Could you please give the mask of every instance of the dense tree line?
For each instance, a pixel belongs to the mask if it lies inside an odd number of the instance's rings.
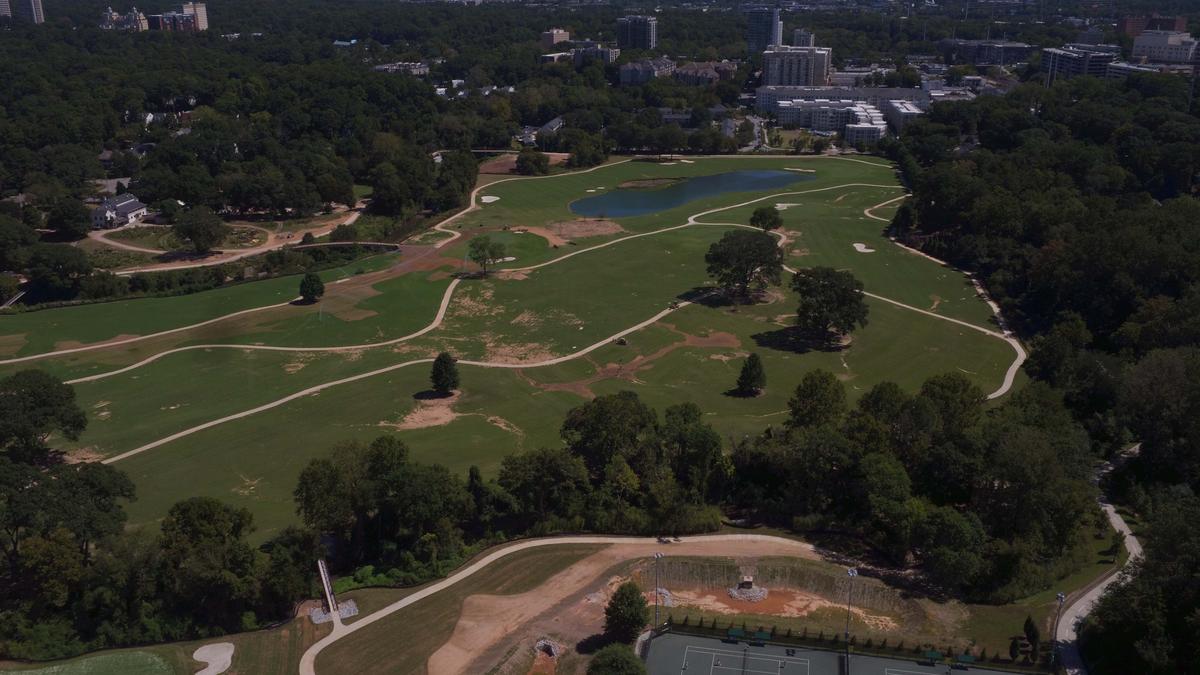
[[[899,161],[916,197],[900,209],[892,225],[895,234],[978,275],[1011,323],[1032,342],[1028,373],[1058,392],[1099,451],[1111,454],[1138,440],[1140,451],[1119,466],[1108,489],[1152,523],[1145,533],[1147,556],[1102,603],[1084,628],[1085,646],[1099,673],[1183,673],[1196,658],[1196,588],[1193,553],[1187,549],[1200,536],[1194,515],[1196,494],[1200,487],[1200,403],[1199,314],[1200,308],[1200,118],[1188,106],[1186,79],[1143,75],[1120,83],[1081,77],[1049,88],[1026,84],[1004,97],[987,97],[965,104],[938,106],[888,151]]]

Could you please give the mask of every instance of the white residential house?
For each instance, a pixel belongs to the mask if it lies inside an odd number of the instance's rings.
[[[139,221],[147,215],[148,208],[134,196],[127,193],[104,199],[92,212],[92,223],[93,229],[108,229],[123,226]]]

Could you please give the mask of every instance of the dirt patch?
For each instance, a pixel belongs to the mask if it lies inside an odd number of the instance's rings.
[[[641,179],[626,181],[619,184],[617,188],[632,189],[644,189],[662,187],[680,182],[684,179],[678,178],[653,178],[651,179]]]
[[[540,327],[543,323],[542,318],[536,313],[531,310],[526,310],[510,321],[511,325],[519,325],[532,328]]]
[[[595,398],[591,386],[601,381],[611,379],[620,379],[638,384],[638,373],[653,367],[653,362],[680,348],[689,347],[712,348],[736,348],[742,346],[738,337],[730,333],[714,332],[704,336],[691,335],[680,330],[671,324],[663,323],[662,326],[680,335],[682,339],[664,347],[649,355],[638,355],[626,363],[608,363],[602,366],[596,366],[595,374],[580,380],[557,383],[545,383],[536,381],[519,370],[518,374],[529,384],[543,391],[563,391],[573,393],[584,398]]]
[[[230,491],[240,496],[245,497],[255,496],[256,488],[263,478],[251,479],[239,473],[238,476],[241,482]]]
[[[721,614],[738,615],[750,614],[794,618],[802,618],[824,609],[836,609],[844,612],[845,605],[804,590],[781,588],[771,588],[766,598],[759,602],[750,602],[731,598],[724,589],[694,589],[682,590],[673,588],[671,591],[675,604]],[[890,617],[869,614],[857,606],[850,609],[861,620],[872,628],[883,631],[889,631],[898,629],[897,622]]]
[[[715,354],[709,356],[709,359],[727,363],[733,360],[749,357],[749,352],[738,351],[738,352]]]
[[[932,303],[930,307],[929,306],[929,311],[935,311],[939,307],[943,300],[941,297],[935,294],[930,296]]]
[[[487,416],[486,421],[490,424],[502,430],[522,438],[525,436],[524,430],[507,420],[498,416]]]
[[[798,249],[793,249],[790,251],[790,255],[798,257],[806,256],[810,254],[810,250],[807,248],[800,248]]]
[[[288,362],[283,365],[284,371],[289,374],[293,374],[303,369],[312,361],[316,358],[315,353],[303,352],[299,352]]]
[[[554,675],[556,672],[556,659],[545,652],[541,650],[536,650],[534,662],[529,671],[529,675]]]
[[[557,247],[568,245],[568,240],[548,229],[543,227],[522,227],[514,230],[514,233],[521,233],[523,232],[536,235],[545,239],[550,246]]]
[[[78,448],[68,451],[62,456],[65,463],[72,464],[92,462],[98,462],[104,460],[106,456],[98,452],[93,446],[85,446],[87,447]]]
[[[26,333],[16,334],[0,336],[0,354],[7,356],[15,355],[27,342]]]
[[[530,272],[525,270],[503,270],[495,273],[494,277],[501,280],[510,281],[516,281],[525,280],[530,277]]]
[[[563,221],[550,224],[547,229],[561,237],[568,240],[578,239],[615,234],[626,232],[621,225],[611,220],[601,219],[580,218],[572,221]]]
[[[483,336],[486,352],[484,361],[507,364],[538,363],[557,358],[557,354],[547,349],[546,345],[539,343],[506,343],[496,340],[494,336]]]
[[[460,416],[452,407],[459,399],[462,393],[457,391],[450,396],[439,398],[429,398],[417,400],[417,404],[399,423],[387,422],[380,422],[378,426],[399,430],[407,430],[441,426],[445,426]]]

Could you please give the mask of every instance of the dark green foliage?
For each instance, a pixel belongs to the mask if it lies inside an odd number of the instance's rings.
[[[649,607],[640,589],[634,582],[628,581],[618,587],[606,606],[604,630],[609,637],[618,642],[632,643],[649,621]]]
[[[862,293],[863,285],[848,271],[840,271],[825,267],[798,270],[792,279],[792,290],[801,297],[797,313],[797,326],[801,331],[818,338],[827,339],[832,335],[844,335],[866,325],[869,311]]]
[[[74,388],[42,370],[24,370],[0,380],[0,447],[12,461],[43,464],[49,457],[50,449],[46,443],[47,437],[53,432],[75,441],[87,426],[86,415],[76,402]]]
[[[735,391],[741,396],[756,396],[766,387],[766,375],[760,357],[755,353],[751,353],[743,364],[738,378]]]
[[[468,250],[468,257],[481,268],[482,274],[486,276],[490,267],[498,263],[505,255],[505,247],[503,243],[494,241],[487,235],[480,235],[471,239]]]
[[[1030,615],[1027,615],[1023,627],[1023,633],[1028,643],[1033,654],[1037,653],[1040,642],[1040,631],[1036,623]]]
[[[751,225],[761,229],[765,232],[777,229],[783,226],[783,221],[779,211],[775,207],[769,206],[755,208],[750,220]]]
[[[629,646],[623,644],[615,643],[606,646],[597,651],[587,668],[587,675],[645,675],[647,671],[644,663],[637,656]]]
[[[179,239],[189,242],[197,253],[207,253],[219,245],[229,234],[232,230],[209,207],[200,206],[189,210],[182,214],[173,228],[175,234]]]
[[[824,370],[815,370],[806,374],[802,379],[789,403],[790,414],[789,425],[796,427],[812,427],[838,424],[847,411],[845,390],[834,374]]]
[[[299,293],[304,302],[313,303],[324,295],[325,289],[323,282],[317,274],[309,272],[305,274],[301,281],[299,288]]]
[[[430,379],[434,392],[442,396],[448,396],[459,387],[460,381],[458,369],[455,358],[447,352],[440,352],[434,361],[431,370]]]
[[[543,153],[531,148],[526,148],[519,153],[516,162],[516,172],[522,175],[546,175],[549,171],[549,157]]]
[[[739,229],[728,232],[717,242],[711,245],[705,257],[708,272],[727,293],[739,298],[745,298],[751,290],[762,290],[769,284],[779,283],[782,266],[782,250],[777,246],[774,238],[764,233]]]

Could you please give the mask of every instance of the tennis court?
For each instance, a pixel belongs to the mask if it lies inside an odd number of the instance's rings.
[[[979,675],[1013,675],[1007,672],[969,666],[931,665],[914,660],[898,659],[861,655],[851,655],[848,674],[840,666],[841,654],[836,652],[758,643],[667,633],[656,638],[651,642],[647,656],[647,668],[650,675],[944,675],[962,673],[973,673]]]

